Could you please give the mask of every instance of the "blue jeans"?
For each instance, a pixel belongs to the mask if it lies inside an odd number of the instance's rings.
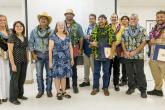
[[[44,55],[44,57],[42,54],[42,57],[38,57],[38,59],[36,61],[36,67],[37,75],[36,73],[37,78],[38,90],[40,92],[44,92],[45,89],[44,86],[43,71],[45,65],[46,75],[46,90],[47,92],[52,90],[52,79],[50,75],[48,74],[50,74],[49,70],[49,66],[48,63],[49,65],[48,61],[49,63],[48,59],[48,55]]]
[[[110,77],[109,69],[110,65],[110,61],[109,60],[103,61],[98,60],[94,60],[94,67],[93,82],[93,89],[99,89],[99,81],[100,77],[101,63],[103,67],[103,78],[102,76],[103,82],[103,87],[104,89],[109,87]]]

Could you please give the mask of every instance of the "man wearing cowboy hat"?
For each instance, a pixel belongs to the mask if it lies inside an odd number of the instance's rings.
[[[83,38],[84,36],[82,28],[80,24],[79,24],[73,19],[75,15],[72,9],[67,9],[65,13],[64,14],[66,19],[65,20],[66,26],[68,31],[71,38],[72,46],[73,44],[74,61],[74,65],[72,67],[73,74],[72,79],[73,92],[76,93],[78,93],[79,92],[77,86],[77,63],[78,57],[81,53],[82,55],[82,50]],[[66,88],[70,88],[69,81],[69,79],[67,79],[66,86]]]
[[[35,61],[36,63],[36,67],[37,75],[36,73],[37,79],[38,89],[38,93],[36,97],[36,98],[40,98],[44,93],[44,86],[43,71],[45,65],[46,75],[46,86],[47,95],[48,97],[52,97],[52,91],[51,93],[52,87],[52,79],[53,78],[49,77],[48,66],[48,41],[49,35],[53,32],[49,25],[51,23],[52,19],[51,15],[50,17],[46,12],[44,12],[38,15],[38,17],[39,25],[35,27],[32,31],[30,35],[29,44],[30,51],[32,52],[32,57]]]

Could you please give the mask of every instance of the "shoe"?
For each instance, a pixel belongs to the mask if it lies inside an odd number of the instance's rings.
[[[2,99],[2,102],[7,102],[8,99]]]
[[[71,87],[66,85],[66,90],[69,89],[71,89],[69,88]]]
[[[21,103],[17,100],[13,100],[15,101],[9,101],[12,103],[16,105],[20,105]]]
[[[24,96],[20,97],[17,98],[24,100],[27,100],[28,98]]]
[[[149,91],[146,93],[149,95],[161,96],[162,98],[163,94],[163,91],[162,90],[158,90],[154,89],[155,90]]]
[[[62,96],[68,99],[72,98],[71,97],[71,95],[67,94],[69,93],[64,92],[63,91]]]
[[[126,92],[127,95],[130,95],[135,92],[135,89],[131,89],[129,88]]]
[[[120,91],[119,85],[115,85],[115,87],[114,85],[115,91]]]
[[[104,88],[103,91],[105,96],[109,96],[109,94],[110,94],[108,89],[106,88]]]
[[[80,87],[90,86],[90,82],[81,82],[83,83],[79,84],[79,88]]]
[[[62,94],[63,93],[57,93],[56,97],[57,97],[58,100],[62,100],[63,99]]]
[[[77,87],[78,86],[73,86],[73,91],[75,94],[79,93],[79,91]]]
[[[42,92],[38,92],[38,95],[37,93],[36,98],[41,98],[44,93]]]
[[[51,91],[47,91],[47,97],[53,97],[53,95]]]
[[[127,85],[127,82],[121,81],[121,84],[120,82],[119,86],[123,86]]]
[[[92,90],[91,95],[96,95],[99,91],[99,89],[95,89],[97,88],[93,89],[93,92]]]
[[[145,92],[141,92],[141,97],[143,98],[147,98],[147,95],[146,90]]]

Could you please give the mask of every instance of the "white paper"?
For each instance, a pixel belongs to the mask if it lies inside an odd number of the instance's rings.
[[[104,47],[104,51],[106,59],[107,57],[108,59],[111,53],[111,48],[109,47]]]
[[[157,60],[165,62],[165,49],[159,49],[158,56]]]

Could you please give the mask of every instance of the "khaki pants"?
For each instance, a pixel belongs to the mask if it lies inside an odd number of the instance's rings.
[[[84,82],[89,82],[90,66],[92,70],[93,73],[94,69],[94,59],[92,55],[91,54],[89,58],[87,55],[83,54],[84,66]]]
[[[155,89],[158,90],[162,90],[163,82],[163,78],[165,81],[165,62],[161,62],[155,61],[150,60],[149,63],[149,64],[151,71],[153,77],[155,82]]]

